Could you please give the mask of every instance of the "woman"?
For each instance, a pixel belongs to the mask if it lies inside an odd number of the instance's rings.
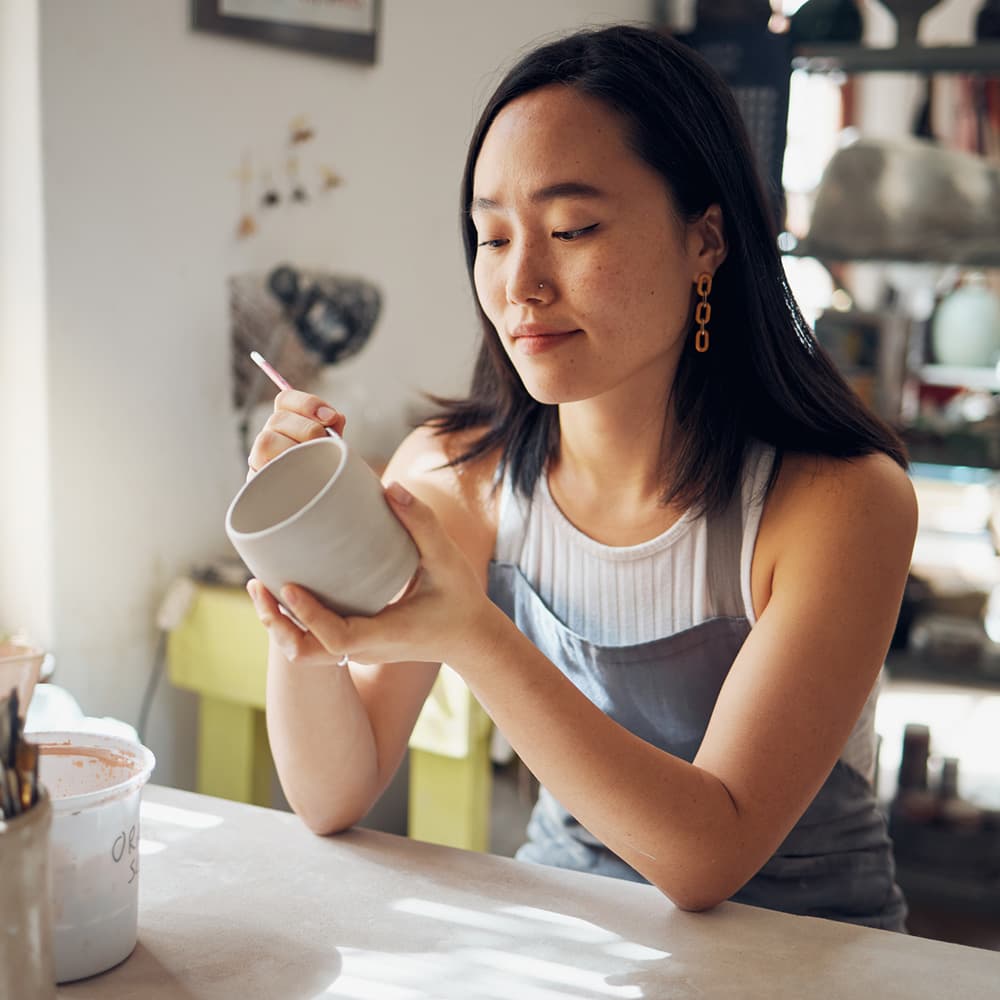
[[[511,70],[487,104],[470,144],[461,198],[466,253],[484,330],[469,399],[442,402],[442,413],[403,442],[386,471],[387,499],[420,548],[422,568],[406,595],[374,618],[342,619],[291,585],[279,597],[309,631],[296,627],[256,580],[248,587],[271,638],[267,707],[273,753],[289,802],[316,833],[340,831],[360,819],[390,782],[441,661],[459,673],[543,787],[520,858],[651,882],[684,909],[706,909],[725,899],[901,930],[906,908],[894,882],[890,844],[872,792],[874,689],[893,630],[915,535],[916,511],[901,444],[859,403],[814,341],[788,289],[744,129],[728,89],[695,53],[654,31],[620,26],[580,32],[529,53]],[[286,390],[251,450],[251,469],[344,419],[314,396]]]

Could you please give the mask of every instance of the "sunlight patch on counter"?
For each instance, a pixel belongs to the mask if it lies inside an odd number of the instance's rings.
[[[141,804],[141,818],[157,822],[161,822],[190,829],[208,829],[221,825],[224,821],[222,817],[200,811],[185,809],[167,805],[161,803],[144,800]]]

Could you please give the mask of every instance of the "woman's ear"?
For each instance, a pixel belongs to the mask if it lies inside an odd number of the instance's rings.
[[[727,251],[724,222],[721,207],[717,204],[711,204],[699,218],[688,225],[688,247],[696,273],[707,272],[714,274],[725,259]]]

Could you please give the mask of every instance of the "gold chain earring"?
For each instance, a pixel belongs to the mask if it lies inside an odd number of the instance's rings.
[[[705,272],[698,276],[696,290],[701,299],[697,304],[695,312],[695,320],[698,326],[695,338],[695,348],[700,353],[706,353],[709,348],[710,335],[707,325],[711,318],[711,306],[708,297],[712,289],[712,274]]]

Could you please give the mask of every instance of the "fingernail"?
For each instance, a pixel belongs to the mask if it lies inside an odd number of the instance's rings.
[[[281,600],[289,609],[294,610],[296,606],[300,603],[299,595],[293,587],[286,586],[281,589]]]
[[[387,486],[386,491],[392,500],[401,505],[405,506],[410,504],[413,498],[412,496],[401,483],[394,481]]]
[[[327,406],[322,406],[317,410],[316,414],[319,420],[325,424],[330,423],[336,419],[338,415],[336,411]]]

